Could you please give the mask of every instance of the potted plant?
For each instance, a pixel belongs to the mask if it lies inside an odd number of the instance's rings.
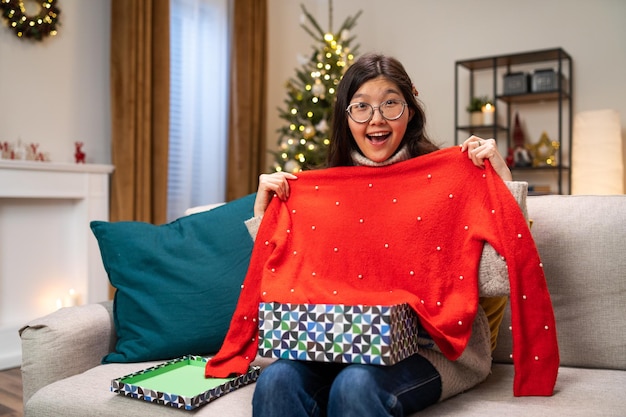
[[[483,125],[483,117],[482,110],[483,106],[491,101],[485,96],[481,97],[473,97],[470,102],[466,109],[470,114],[470,126],[478,126]]]

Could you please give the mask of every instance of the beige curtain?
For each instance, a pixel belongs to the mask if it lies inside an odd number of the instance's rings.
[[[111,221],[130,220],[143,221],[155,224],[164,223],[166,218],[169,106],[169,0],[112,0],[111,27],[111,124],[112,160],[115,170],[111,178],[110,217]]]
[[[258,176],[266,169],[266,110],[267,12],[267,0],[234,0],[233,16],[230,109],[229,128],[229,149],[227,175],[227,201],[232,200],[256,191],[258,184]]]

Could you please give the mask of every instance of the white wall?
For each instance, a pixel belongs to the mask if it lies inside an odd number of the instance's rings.
[[[50,159],[55,162],[74,162],[74,142],[81,141],[89,163],[110,163],[110,111],[109,86],[110,0],[64,0],[57,3],[61,11],[57,36],[45,38],[42,42],[19,39],[6,25],[6,20],[0,17],[0,141],[16,143],[19,137],[25,144],[38,143],[40,151],[49,153]]]
[[[426,107],[428,131],[433,139],[450,145],[454,143],[454,64],[456,60],[561,47],[572,56],[574,69],[574,113],[585,110],[611,108],[618,110],[621,116],[622,138],[626,137],[626,45],[626,24],[626,0],[525,0],[443,0],[334,0],[333,31],[337,29],[346,16],[352,16],[359,10],[364,10],[353,32],[357,37],[361,53],[372,51],[394,56],[402,61],[420,93],[420,98]],[[285,81],[296,72],[298,53],[309,53],[312,45],[319,45],[300,27],[301,3],[313,14],[324,29],[328,28],[328,0],[269,0],[270,32],[268,103],[269,117],[267,129],[268,146],[275,147],[277,137],[276,130],[283,124],[276,110],[286,96]]]

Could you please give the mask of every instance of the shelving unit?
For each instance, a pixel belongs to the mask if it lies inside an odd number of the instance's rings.
[[[534,166],[527,167],[517,166],[510,166],[515,180],[528,181],[531,193],[536,188],[544,192],[563,194],[571,194],[572,104],[573,96],[572,87],[573,73],[571,56],[561,48],[550,49],[456,61],[455,66],[455,144],[460,143],[471,134],[496,139],[500,152],[506,158],[514,147],[513,136],[514,113],[518,113],[534,132],[530,136],[526,134],[526,144],[533,144],[539,142],[540,132],[549,132],[550,139],[559,143],[556,153],[556,165]],[[548,91],[532,92],[530,75],[528,79],[528,90],[518,94],[504,94],[504,75],[522,72],[527,73],[544,69],[553,69],[559,81],[553,90]],[[487,125],[474,126],[470,124],[469,114],[465,109],[472,97],[487,96],[495,103],[494,123]]]

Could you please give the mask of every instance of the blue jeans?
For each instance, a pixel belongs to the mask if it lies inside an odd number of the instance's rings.
[[[435,368],[424,358],[418,355],[414,355],[392,366],[345,364],[285,360],[279,360],[264,369],[256,383],[253,401],[253,417],[401,417],[423,409],[439,400],[441,393],[441,379]]]

